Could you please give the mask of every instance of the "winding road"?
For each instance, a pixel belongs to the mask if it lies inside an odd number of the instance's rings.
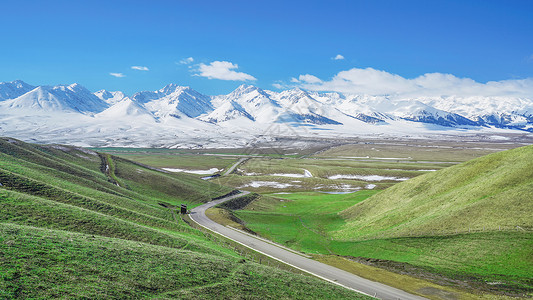
[[[314,260],[307,258],[292,251],[285,249],[267,241],[239,231],[226,227],[215,222],[208,218],[205,213],[207,209],[226,201],[248,194],[249,192],[242,193],[206,203],[191,210],[190,218],[201,226],[216,233],[220,234],[240,244],[270,257],[298,269],[330,282],[361,293],[381,299],[393,300],[402,299],[426,299],[386,285],[366,279],[360,277],[348,272]]]
[[[223,173],[222,176],[226,176],[233,172],[233,171],[237,166],[249,158],[240,158],[239,160]]]

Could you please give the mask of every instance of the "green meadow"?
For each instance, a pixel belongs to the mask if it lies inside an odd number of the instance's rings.
[[[243,162],[231,175],[210,179],[212,183],[262,193],[243,208],[240,204],[225,206],[211,214],[220,222],[243,226],[232,218],[238,217],[247,228],[267,238],[341,267],[347,267],[338,258],[382,268],[375,274],[381,274],[383,269],[420,278],[437,284],[459,289],[453,291],[466,299],[494,295],[531,295],[533,288],[532,211],[533,147],[526,147],[505,151],[517,146],[509,144],[434,142],[430,141],[400,142],[375,142],[370,141],[336,147],[303,156],[287,156],[270,154],[256,155]],[[165,159],[144,152],[138,159],[157,166]],[[364,176],[411,178],[405,181],[387,179],[366,180]],[[201,162],[202,168],[221,167],[214,159]],[[360,275],[395,284],[390,278],[372,276],[366,270]],[[304,170],[310,171],[312,177],[288,177],[283,174],[304,174]],[[175,167],[188,168],[187,161],[177,159]],[[334,175],[357,176],[353,178],[330,179]],[[357,192],[346,194],[327,194],[323,192],[344,192],[357,190]],[[434,295],[418,293],[434,299],[441,299]],[[237,158],[225,158],[234,162]],[[354,269],[362,269],[358,263]],[[260,185],[265,182],[272,185]]]
[[[335,299],[362,299],[366,297],[312,277],[299,275],[252,262],[186,224],[176,213],[175,206],[185,203],[192,207],[231,192],[233,188],[218,185],[189,175],[159,172],[150,167],[115,156],[76,147],[53,145],[35,145],[8,138],[0,138],[0,263],[0,299],[36,299],[59,298],[72,299],[147,298],[170,299],[307,299],[312,298]]]
[[[517,295],[530,294],[533,290],[533,202],[531,196],[533,192],[533,145],[489,155],[423,175],[395,185],[383,191],[361,191],[350,194],[335,195],[299,192],[287,194],[272,194],[264,195],[241,210],[233,212],[252,230],[277,242],[306,253],[351,257],[358,261],[372,262],[376,265],[398,271],[408,267],[412,275],[437,274],[446,278],[446,284],[457,285],[459,281],[468,282],[469,288]]]

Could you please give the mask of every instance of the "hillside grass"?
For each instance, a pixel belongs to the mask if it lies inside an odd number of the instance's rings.
[[[428,140],[418,140],[410,139],[408,140],[394,140],[390,141],[380,140],[365,140],[358,143],[343,145],[331,148],[313,155],[313,157],[322,158],[357,157],[361,159],[377,160],[395,158],[400,161],[405,160],[421,161],[462,162],[493,153],[514,148],[516,148],[517,144],[501,142],[503,143],[472,141],[456,141],[444,140],[440,141]]]
[[[375,194],[378,191],[361,191],[353,194],[336,195],[313,192],[303,192],[279,195],[271,194],[269,198],[256,202],[267,202],[266,206],[255,203],[250,204],[245,210],[239,210],[234,212],[236,216],[245,221],[246,227],[259,233],[263,236],[303,252],[329,254],[330,242],[329,232],[337,230],[344,224],[344,220],[337,213]]]
[[[245,261],[238,257],[229,258],[220,256],[158,246],[121,239],[116,239],[56,230],[48,230],[32,227],[0,223],[0,251],[3,255],[0,261],[1,276],[0,281],[0,297],[4,299],[27,298],[90,298],[104,299],[143,298],[216,299],[306,299],[313,298],[332,299],[370,299],[347,290],[310,277],[300,276],[287,272]]]
[[[347,221],[345,226],[334,234],[338,240],[351,240],[386,236],[397,237],[401,236],[462,233],[475,229],[476,231],[487,230],[495,231],[521,228],[533,231],[533,146],[529,146],[492,154],[413,179],[396,185],[356,205],[345,210],[341,214]]]
[[[0,272],[0,299],[30,298],[154,298],[207,299],[233,298],[238,299],[261,299],[265,298],[300,299],[318,298],[361,299],[367,298],[351,291],[308,276],[302,276],[249,262],[231,249],[211,240],[202,232],[189,226],[177,216],[175,208],[178,204],[198,205],[231,192],[232,188],[201,180],[193,176],[166,173],[114,156],[76,147],[56,145],[34,145],[7,138],[0,138]]]
[[[314,193],[271,194],[260,198],[241,210],[234,211],[249,229],[276,242],[306,253],[317,255],[331,255],[352,258],[397,272],[435,281],[439,283],[462,288],[466,287],[476,293],[480,290],[517,295],[533,291],[533,232],[525,232],[521,230],[505,231],[495,231],[435,236],[430,235],[413,237],[379,238],[368,240],[345,240],[337,238],[337,232],[346,226],[346,220],[338,213],[354,205],[360,205],[382,193],[374,191],[360,191],[352,194],[334,195]]]

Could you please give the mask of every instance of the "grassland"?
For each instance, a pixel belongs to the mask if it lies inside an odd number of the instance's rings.
[[[310,253],[320,253],[325,254],[329,253],[330,241],[327,233],[337,229],[345,223],[338,215],[339,212],[376,193],[376,191],[362,191],[355,194],[333,195],[314,192],[307,192],[278,195],[273,195],[265,200],[256,201],[247,206],[244,210],[238,210],[234,214],[246,222],[246,226],[254,231],[258,232],[263,236],[286,245],[300,251]],[[267,202],[261,206],[261,202]]]
[[[132,154],[120,154],[120,157],[130,160],[136,161],[141,163],[159,168],[176,168],[194,170],[203,170],[212,168],[223,169],[227,168],[237,161],[238,159],[232,156],[199,155],[185,154],[154,154],[150,155]]]
[[[476,296],[457,289],[447,290],[467,298],[477,297],[486,292],[518,294],[530,293],[533,287],[532,279],[533,236],[532,232],[515,231],[494,231],[436,236],[429,235],[413,237],[379,238],[368,240],[343,240],[337,238],[336,233],[346,225],[346,220],[338,213],[349,207],[365,203],[371,195],[381,195],[375,191],[361,191],[353,194],[333,195],[314,193],[272,194],[248,205],[245,209],[233,212],[252,230],[274,241],[304,252],[316,255],[321,260],[335,264],[348,265],[338,261],[340,256],[403,274],[407,274],[423,279],[425,286],[433,286],[425,280],[430,280],[442,285],[465,288]],[[385,275],[364,269],[358,264],[354,264],[358,275],[393,284],[391,274]],[[420,285],[414,283],[410,292],[416,293]],[[403,284],[395,286],[406,289],[405,279]],[[440,299],[429,294],[419,293],[425,296]],[[411,279],[407,282],[417,282]]]
[[[486,142],[473,140],[469,141],[443,140],[439,141],[429,140],[417,140],[413,139],[405,140],[364,140],[354,143],[342,145],[338,147],[334,147],[318,153],[312,157],[323,158],[356,157],[363,159],[372,160],[380,160],[384,159],[397,158],[396,160],[425,161],[436,161],[463,162],[492,153],[511,149],[522,146],[524,144],[501,141],[503,142],[488,141]]]
[[[268,193],[279,191],[308,191],[312,190],[329,191],[351,191],[368,188],[375,189],[384,189],[393,185],[399,181],[414,177],[455,164],[453,163],[428,163],[388,161],[374,162],[363,161],[356,159],[318,159],[290,158],[276,159],[264,157],[260,158],[253,158],[240,165],[234,173],[224,178],[217,178],[215,181],[228,186],[238,187],[257,192]],[[331,179],[340,175],[354,178],[347,178]],[[307,170],[307,177],[303,177]],[[271,184],[260,184],[266,182]],[[373,181],[372,177],[377,178]]]
[[[342,212],[342,216],[347,220],[347,224],[334,234],[336,238],[344,240],[390,236],[428,235],[432,232],[463,233],[473,229],[497,231],[503,228],[507,230],[511,228],[529,230],[533,230],[533,202],[531,196],[533,192],[533,146],[527,146],[486,156],[433,173],[424,175],[396,185],[369,199]]]
[[[0,138],[0,279],[0,299],[27,298],[146,298],[217,299],[224,298],[249,299],[280,298],[284,299],[333,298],[346,299],[365,298],[353,292],[310,277],[298,275],[250,262],[231,250],[209,240],[199,231],[190,227],[178,218],[173,207],[182,203],[194,206],[230,192],[232,188],[217,185],[188,175],[163,173],[115,156],[80,148],[55,145],[38,146],[7,138]]]
[[[218,208],[213,214],[222,220],[231,219],[234,226],[244,226],[232,217],[239,217],[249,229],[286,246],[315,255],[319,259],[338,266],[359,270],[359,275],[391,284],[398,280],[400,289],[412,282],[411,291],[434,299],[492,297],[490,293],[514,295],[532,295],[533,284],[532,203],[532,147],[493,154],[473,161],[471,159],[502,150],[516,148],[518,144],[473,142],[434,142],[425,140],[413,142],[383,141],[368,141],[333,148],[303,157],[256,156],[241,164],[234,174],[211,181],[262,193],[260,197],[242,209],[229,213]],[[329,179],[333,175],[372,176],[412,178],[402,183],[396,180]],[[397,274],[384,275],[384,269],[414,276],[420,279],[399,279]],[[307,191],[351,191],[360,189],[354,194],[334,195]],[[304,174],[305,169],[314,177],[286,177],[278,174]],[[254,182],[270,182],[281,186],[250,186]],[[382,269],[370,271],[372,265]]]
[[[298,143],[298,141],[285,141],[284,146],[289,147],[285,150],[265,147],[242,149],[201,149],[197,150],[171,149],[141,149],[111,148],[101,149],[106,152],[156,167],[168,167],[192,170],[216,168],[225,169],[242,157],[249,157],[247,161],[239,166],[230,177],[211,179],[219,184],[265,193],[284,191],[297,192],[314,190],[327,191],[353,191],[359,189],[385,189],[407,178],[411,178],[477,157],[517,146],[513,144],[499,144],[478,142],[466,143],[448,142],[385,140],[369,140],[327,149],[324,142],[313,148],[303,149],[289,149],[292,143]],[[309,171],[313,177],[303,177],[305,170]],[[342,176],[332,180],[332,176]],[[369,180],[372,176],[378,180]],[[353,178],[342,178],[348,176]]]

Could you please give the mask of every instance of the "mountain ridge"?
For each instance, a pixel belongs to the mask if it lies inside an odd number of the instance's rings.
[[[166,147],[180,144],[169,140],[184,140],[188,145],[191,140],[202,148],[208,140],[212,145],[215,137],[225,136],[227,143],[235,145],[235,139],[244,144],[258,136],[274,135],[272,127],[286,126],[292,134],[311,136],[341,136],[382,135],[419,136],[438,134],[465,134],[511,132],[533,132],[533,99],[522,98],[441,96],[436,98],[424,97],[407,98],[396,96],[379,96],[310,92],[297,88],[278,92],[265,90],[252,85],[241,85],[229,94],[213,96],[205,95],[189,87],[170,84],[156,91],[144,91],[128,96],[119,91],[100,90],[92,93],[79,84],[34,87],[19,80],[0,84],[0,135],[11,136],[43,142],[65,142],[68,136],[81,139],[82,128],[91,127],[93,142],[77,144],[87,146],[114,145],[118,135],[127,140],[127,145],[146,144],[142,136],[156,136],[148,144]],[[43,138],[34,140],[35,135]],[[22,134],[20,128],[26,128]]]

